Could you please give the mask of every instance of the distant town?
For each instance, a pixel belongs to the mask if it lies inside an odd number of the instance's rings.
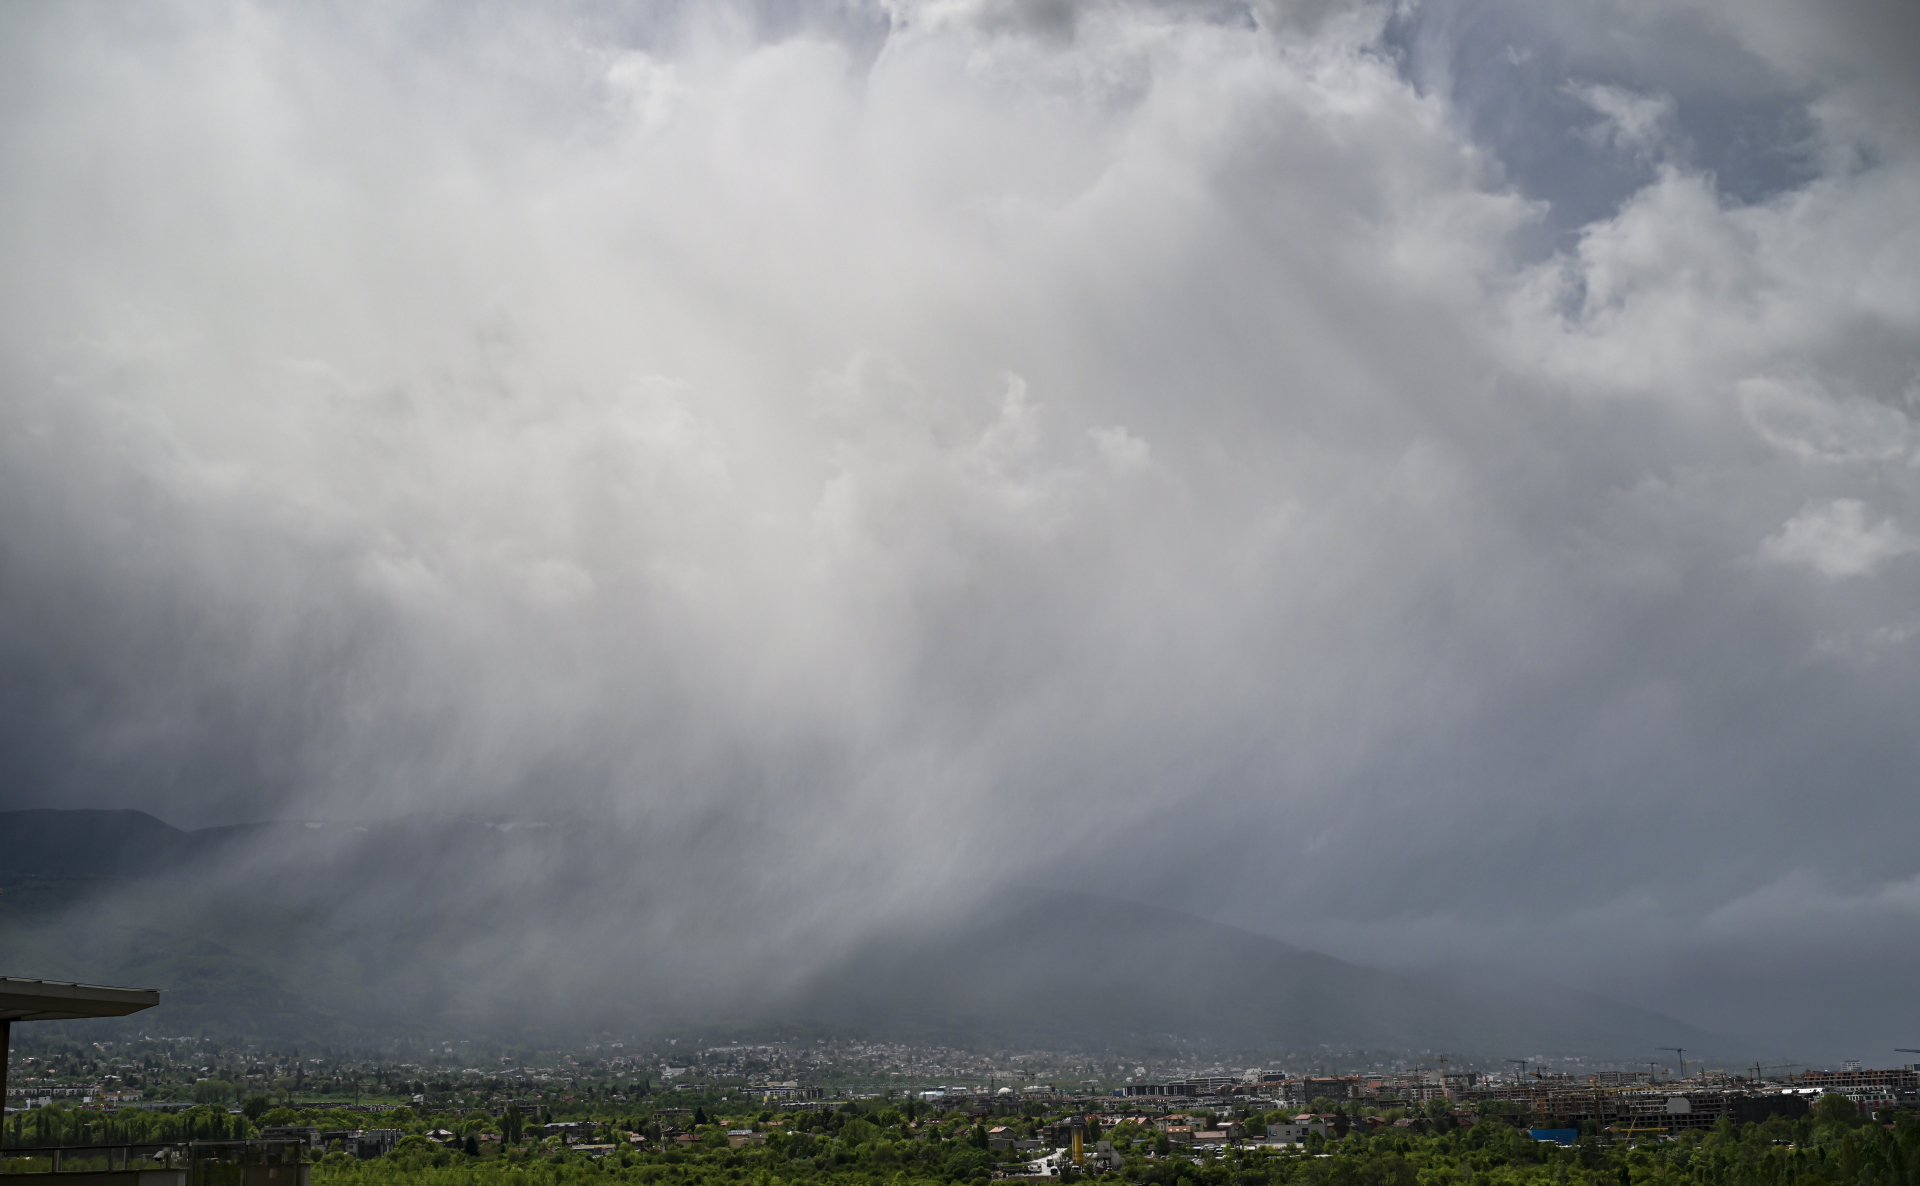
[[[1134,1104],[1198,1099],[1300,1108],[1321,1100],[1386,1108],[1423,1106],[1436,1100],[1523,1105],[1557,1115],[1578,1113],[1578,1102],[1621,1097],[1665,1095],[1682,1084],[1703,1100],[1771,1094],[1839,1093],[1870,1108],[1912,1105],[1917,1064],[1863,1070],[1862,1064],[1711,1067],[1681,1057],[1655,1057],[1635,1068],[1589,1058],[1475,1059],[1433,1054],[1358,1052],[1293,1055],[1280,1068],[1232,1068],[1212,1059],[1134,1063],[1105,1054],[1034,1050],[977,1050],[839,1039],[762,1043],[667,1040],[646,1043],[606,1040],[567,1050],[512,1050],[493,1042],[449,1041],[412,1049],[401,1059],[323,1049],[272,1051],[201,1036],[92,1040],[23,1034],[15,1039],[6,1090],[8,1111],[37,1104],[169,1107],[221,1103],[237,1109],[248,1099],[371,1106],[498,1106],[512,1100],[552,1107],[575,1103],[629,1103],[650,1098],[789,1101],[913,1098],[952,1105],[1003,1098],[1066,1100],[1124,1099]]]
[[[761,1105],[780,1111],[819,1110],[854,1101],[910,1102],[927,1110],[1004,1110],[1009,1104],[1112,1114],[1142,1111],[1156,1115],[1201,1105],[1240,1116],[1281,1110],[1346,1113],[1363,1126],[1383,1118],[1402,1126],[1434,1115],[1435,1106],[1636,1132],[1708,1129],[1725,1117],[1743,1123],[1799,1112],[1824,1095],[1845,1098],[1863,1114],[1920,1106],[1917,1065],[1706,1067],[1677,1050],[1635,1068],[1589,1059],[1509,1059],[1500,1064],[1439,1054],[1327,1053],[1295,1055],[1293,1067],[1232,1068],[1205,1060],[1130,1064],[1109,1054],[967,1049],[834,1039],[763,1043],[602,1041],[569,1050],[504,1052],[497,1044],[447,1041],[391,1059],[321,1050],[272,1051],[200,1037],[143,1037],[117,1041],[44,1036],[14,1043],[7,1082],[7,1115],[58,1105],[97,1111],[214,1109],[255,1119],[270,1112],[319,1108],[371,1115],[398,1108],[554,1115],[681,1106]],[[1174,1140],[1215,1140],[1202,1132],[1173,1134]]]
[[[583,1181],[678,1186],[975,1185],[1102,1178],[1135,1186],[1909,1186],[1920,1163],[1920,1094],[1915,1065],[1708,1068],[1677,1049],[1638,1068],[1518,1056],[1497,1064],[1442,1054],[1301,1054],[1278,1068],[1136,1062],[1072,1052],[959,1049],[826,1039],[781,1042],[599,1041],[568,1051],[507,1051],[487,1043],[449,1041],[380,1058],[321,1049],[276,1051],[188,1036],[85,1040],[45,1028],[13,1046],[0,1174],[5,1186],[552,1186]]]

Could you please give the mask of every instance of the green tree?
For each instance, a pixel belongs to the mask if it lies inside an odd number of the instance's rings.
[[[232,1085],[229,1081],[214,1079],[204,1079],[195,1083],[192,1096],[197,1104],[218,1104],[223,1103],[234,1094]]]
[[[271,1100],[266,1095],[255,1095],[248,1098],[242,1106],[243,1113],[249,1121],[258,1124],[262,1116],[271,1109]]]

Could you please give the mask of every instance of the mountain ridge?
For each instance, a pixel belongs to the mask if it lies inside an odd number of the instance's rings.
[[[164,990],[165,1025],[238,1027],[255,1036],[327,1035],[346,1042],[455,1026],[524,1033],[529,1027],[754,1033],[821,1030],[941,1044],[1144,1049],[1194,1045],[1276,1055],[1318,1049],[1444,1049],[1484,1053],[1625,1054],[1665,1044],[1728,1050],[1729,1040],[1671,1017],[1570,989],[1559,1000],[1374,969],[1174,909],[1068,890],[1016,887],[936,917],[904,912],[818,954],[803,933],[775,950],[704,909],[745,869],[773,860],[779,836],[710,825],[654,831],[443,815],[382,821],[296,821],[182,831],[141,812],[62,812],[0,812],[0,934],[12,974],[138,982]]]

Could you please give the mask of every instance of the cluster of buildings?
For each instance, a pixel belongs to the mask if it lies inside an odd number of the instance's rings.
[[[1039,1128],[1032,1139],[1018,1139],[1008,1127],[996,1127],[988,1131],[989,1148],[1034,1154],[1031,1160],[1006,1162],[995,1170],[995,1178],[1021,1180],[1066,1177],[1081,1171],[1099,1173],[1120,1170],[1124,1157],[1109,1140],[1097,1140],[1087,1146],[1088,1117],[1073,1116]],[[1268,1125],[1263,1135],[1248,1143],[1241,1125],[1231,1120],[1213,1127],[1198,1117],[1181,1114],[1106,1116],[1101,1119],[1110,1126],[1129,1122],[1154,1131],[1186,1155],[1197,1154],[1209,1147],[1296,1148],[1305,1144],[1309,1133],[1327,1136],[1330,1127],[1325,1117],[1304,1115],[1290,1121]]]
[[[405,1134],[401,1129],[324,1130],[316,1126],[268,1126],[259,1132],[259,1139],[269,1141],[297,1141],[312,1149],[345,1151],[365,1161],[390,1153]]]
[[[1804,1115],[1819,1096],[1839,1095],[1851,1100],[1863,1115],[1893,1107],[1920,1107],[1920,1065],[1881,1070],[1863,1069],[1854,1064],[1841,1071],[1809,1071],[1784,1080],[1742,1079],[1721,1076],[1659,1081],[1651,1072],[1597,1072],[1582,1079],[1562,1074],[1490,1082],[1473,1071],[1355,1076],[1297,1077],[1277,1073],[1232,1077],[1198,1077],[1157,1084],[1130,1084],[1114,1093],[1132,1100],[1205,1101],[1232,1107],[1302,1108],[1327,1103],[1377,1108],[1416,1107],[1441,1098],[1463,1108],[1495,1100],[1509,1105],[1508,1110],[1547,1127],[1584,1123],[1615,1132],[1671,1132],[1711,1127],[1724,1117],[1740,1123]]]

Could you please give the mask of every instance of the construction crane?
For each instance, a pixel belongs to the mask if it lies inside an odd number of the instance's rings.
[[[1664,1051],[1672,1051],[1679,1055],[1679,1061],[1681,1065],[1681,1080],[1686,1079],[1686,1065],[1687,1061],[1684,1057],[1684,1048],[1672,1047],[1662,1047],[1657,1049]]]
[[[1506,1059],[1505,1062],[1509,1064],[1517,1064],[1521,1066],[1521,1076],[1523,1081],[1527,1073],[1527,1067],[1530,1060],[1524,1059]]]
[[[1417,1058],[1415,1062],[1433,1062],[1439,1065],[1440,1084],[1443,1098],[1452,1100],[1451,1090],[1448,1086],[1445,1077],[1445,1067],[1450,1060],[1445,1054],[1438,1056]]]

